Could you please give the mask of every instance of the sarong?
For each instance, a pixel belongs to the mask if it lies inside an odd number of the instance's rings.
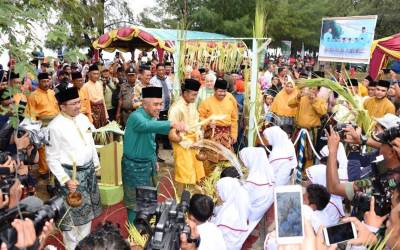
[[[303,172],[304,174],[304,169],[311,166],[316,164],[316,157],[313,152],[310,144],[308,139],[306,137],[305,142],[305,146],[303,156],[304,154],[303,163]],[[318,128],[309,128],[311,129],[307,129],[311,138],[310,138],[314,148],[316,148],[318,136],[317,138],[318,130]],[[299,134],[299,133],[301,129],[300,128],[296,128],[295,132],[292,139],[295,140]],[[297,157],[298,155],[300,142],[299,142],[295,145]]]
[[[124,195],[124,202],[127,209],[134,210],[136,209],[136,186],[156,186],[156,182],[154,177],[156,176],[156,160],[151,160],[131,159],[124,155],[122,159],[122,179]]]
[[[78,166],[77,168],[76,179],[79,183],[76,193],[77,192],[81,193],[82,197],[82,206],[75,208],[69,207],[67,203],[65,202],[66,209],[67,213],[62,219],[60,226],[61,231],[68,231],[72,230],[73,226],[79,226],[88,223],[101,214],[102,210],[101,205],[99,187],[98,189],[97,179],[93,162],[89,162],[83,166]],[[55,182],[58,194],[61,195],[65,200],[69,192],[68,189],[65,185],[61,185],[58,181]],[[63,165],[65,172],[70,176],[72,176],[72,166],[68,165]]]
[[[105,126],[107,123],[105,105],[104,107],[104,103],[95,104],[91,103],[91,107],[93,120],[93,126],[94,124],[95,128],[99,128]]]
[[[204,139],[208,139],[220,144],[227,148],[227,149],[232,150],[232,146],[231,127],[229,126],[220,126],[218,124],[214,130],[212,129],[213,128],[207,127],[204,133]],[[207,160],[212,163],[217,163],[220,161],[225,161],[227,160],[224,156],[217,153],[208,149],[203,149],[202,151],[206,154]]]
[[[203,162],[197,160],[196,155],[200,150],[191,148],[185,149],[179,144],[174,142],[172,143],[173,149],[173,154],[175,165],[175,181],[184,184],[195,184],[201,180],[205,175],[203,166]],[[196,137],[196,133],[191,133],[193,134],[186,135],[186,138],[191,139]]]

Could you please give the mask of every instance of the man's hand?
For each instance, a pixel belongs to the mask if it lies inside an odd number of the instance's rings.
[[[74,181],[75,180],[70,180],[66,182],[66,186],[71,193],[74,193],[76,191],[79,184],[76,180]]]
[[[350,240],[348,243],[354,245],[370,245],[375,243],[377,239],[375,235],[369,231],[369,229],[356,218],[354,217],[348,217],[350,218],[345,218],[344,217],[343,222],[353,222],[356,228],[357,232],[357,239]]]
[[[187,131],[187,127],[185,123],[181,122],[175,122],[173,123],[172,124],[172,128],[176,129],[178,133],[179,132],[185,132]]]
[[[46,240],[53,231],[54,231],[55,227],[53,219],[49,220],[51,221],[46,221],[41,234],[40,234],[39,238],[40,244],[41,242],[39,249],[43,249],[45,245],[46,241]]]
[[[378,228],[380,228],[389,215],[388,213],[387,215],[380,217],[382,216],[378,216],[375,212],[375,200],[374,196],[372,196],[370,202],[370,210],[364,213],[364,220],[365,224]]]
[[[17,241],[15,245],[18,248],[26,248],[31,246],[35,243],[36,239],[36,234],[33,222],[29,219],[26,218],[25,220],[15,219],[11,224],[15,229],[17,232]]]
[[[180,246],[181,250],[195,250],[197,249],[194,243],[188,243],[187,240],[187,235],[185,234],[181,234],[180,236],[181,244]],[[199,232],[198,232],[196,223],[190,220],[187,220],[187,222],[191,230],[191,236],[189,236],[193,239],[195,239],[200,237]]]
[[[396,152],[399,158],[400,156],[400,138],[398,137],[396,138],[392,141],[391,142],[390,144],[394,147],[393,148]]]
[[[347,126],[343,129],[345,132],[345,136],[344,141],[351,144],[361,144],[361,137],[360,139],[361,132],[361,128],[354,129],[354,127],[350,125],[348,126]]]
[[[9,199],[8,195],[4,195],[3,197],[3,194],[0,188],[0,209],[7,208],[8,208],[9,203]]]
[[[12,156],[7,156],[7,159],[5,163],[1,165],[0,166],[0,167],[9,168],[10,173],[13,173],[15,170],[15,161],[10,157]]]
[[[21,198],[22,194],[22,189],[20,181],[17,178],[15,182],[13,185],[12,185],[9,192],[10,192],[10,195],[9,208],[13,208],[16,207],[17,204]]]
[[[25,132],[25,134],[19,138],[18,137],[17,133],[14,133],[14,141],[16,145],[17,149],[18,150],[25,149],[30,145],[30,141],[28,132]]]
[[[331,153],[336,155],[339,145],[340,141],[340,137],[338,133],[334,130],[332,126],[330,126],[330,133],[326,132],[328,131],[326,129],[325,132],[327,135],[328,141],[327,145],[328,143],[329,154],[331,154]]]

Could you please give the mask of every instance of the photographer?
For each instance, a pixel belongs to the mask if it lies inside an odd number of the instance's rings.
[[[190,198],[189,213],[189,220],[195,223],[201,239],[200,244],[198,248],[200,250],[211,250],[213,249],[218,250],[222,250],[227,249],[224,240],[222,233],[218,227],[214,224],[208,221],[212,215],[214,207],[214,204],[211,198],[205,195],[199,194],[195,194]]]

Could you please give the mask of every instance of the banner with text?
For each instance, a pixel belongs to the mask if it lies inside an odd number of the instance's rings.
[[[350,63],[359,63],[368,64],[370,59],[370,51],[372,43],[374,39],[374,34],[377,18],[376,14],[372,16],[364,16],[342,17],[323,18],[322,23],[319,52],[319,61],[326,61]]]

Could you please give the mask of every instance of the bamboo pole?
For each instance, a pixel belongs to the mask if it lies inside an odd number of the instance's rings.
[[[248,146],[253,146],[255,142],[255,132],[254,134],[255,125],[254,123],[256,119],[255,118],[256,109],[255,105],[256,101],[257,86],[258,66],[257,68],[258,60],[258,47],[257,40],[258,39],[254,38],[252,44],[252,62],[251,71],[252,69],[251,75],[250,96],[250,112],[249,116],[248,133]]]

